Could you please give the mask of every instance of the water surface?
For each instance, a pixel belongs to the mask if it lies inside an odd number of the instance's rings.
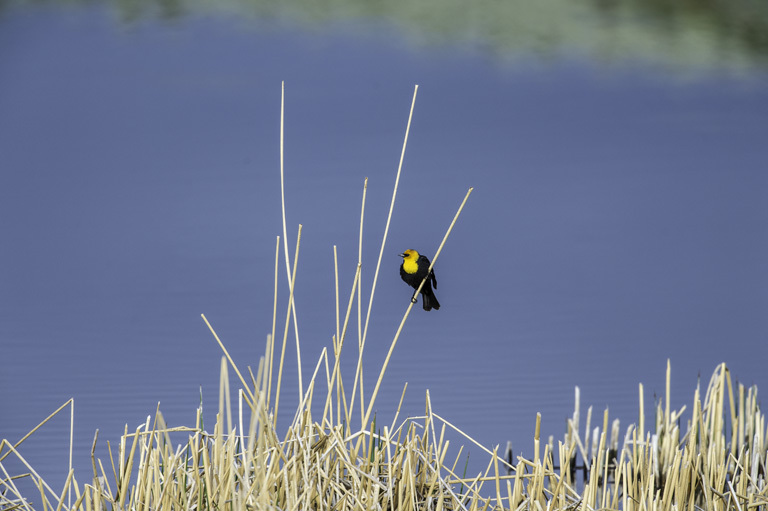
[[[161,408],[169,425],[192,425],[201,392],[209,422],[217,409],[220,350],[199,316],[205,313],[239,365],[256,367],[271,326],[275,237],[281,235],[279,158],[280,86],[286,81],[285,149],[287,224],[291,254],[299,222],[303,225],[296,298],[305,379],[335,332],[333,246],[338,247],[343,305],[354,276],[363,179],[369,177],[362,271],[363,295],[370,293],[414,87],[419,90],[394,213],[375,294],[366,350],[366,389],[370,392],[411,293],[398,277],[399,253],[408,247],[433,255],[469,186],[475,189],[436,266],[441,311],[413,311],[389,366],[376,411],[389,423],[405,382],[410,383],[403,414],[422,414],[427,389],[435,410],[488,447],[511,440],[518,452],[531,453],[536,412],[542,412],[544,434],[561,436],[579,385],[583,403],[622,419],[622,430],[636,418],[638,383],[644,383],[649,406],[663,391],[667,358],[673,365],[673,408],[690,403],[699,373],[705,384],[718,362],[726,362],[740,382],[764,387],[768,298],[768,147],[768,83],[761,46],[740,50],[738,34],[721,35],[709,25],[686,16],[681,33],[669,32],[650,14],[644,31],[600,15],[590,20],[594,38],[579,38],[590,30],[541,14],[557,31],[491,32],[479,21],[437,32],[419,29],[418,17],[323,14],[313,21],[300,14],[195,12],[161,18],[90,5],[21,5],[6,8],[0,20],[0,201],[4,238],[0,259],[0,436],[15,441],[69,398],[75,398],[75,465],[80,482],[88,479],[93,432],[100,430],[96,453],[107,460],[105,446]],[[60,489],[66,475],[69,417],[62,414],[24,444],[20,452]],[[297,394],[294,352],[289,347],[286,397]],[[696,52],[672,43],[690,30],[702,41]],[[285,269],[280,267],[279,334],[287,300]]]

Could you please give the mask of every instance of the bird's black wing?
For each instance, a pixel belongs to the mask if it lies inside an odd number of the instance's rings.
[[[436,289],[437,286],[436,279],[434,272],[434,270],[432,270],[429,275],[428,277],[428,281],[431,281],[432,287]],[[422,258],[425,265],[425,270],[429,268],[430,264],[430,262],[426,256],[420,256],[421,260]]]

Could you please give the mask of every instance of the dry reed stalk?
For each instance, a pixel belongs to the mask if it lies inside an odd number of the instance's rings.
[[[362,286],[358,286],[357,307],[358,345],[358,359],[359,361],[354,380],[355,384],[360,383],[360,406],[362,411],[364,405],[364,392],[362,368],[362,357],[364,349],[363,337],[362,308]],[[367,176],[364,180],[361,206],[360,223],[358,242],[358,266],[362,268],[363,233],[365,210],[368,182]],[[354,386],[351,399],[354,407],[355,393]],[[352,412],[350,409],[350,416]]]
[[[268,344],[269,348],[267,352],[268,377],[267,403],[270,404],[270,397],[272,394],[272,389],[274,353],[274,342],[276,330],[277,312],[278,281],[279,265],[279,257],[280,237],[277,236],[275,251],[274,282],[273,305],[273,311],[271,335],[268,336]]]
[[[378,392],[391,357],[405,323],[415,302],[411,301],[406,310],[399,326],[392,341],[370,399],[367,410],[362,421],[364,425],[370,418]],[[473,189],[469,188],[460,206],[446,232],[441,243],[433,257],[426,276],[415,291],[414,296],[418,296],[428,277],[436,261],[468,199]]]
[[[415,85],[409,114],[405,132],[404,139],[397,171],[394,185],[393,192],[382,241],[373,280],[366,317],[365,325],[363,329],[363,334],[362,343],[364,345],[367,333],[375,290],[381,263],[390,225],[395,203],[398,187],[407,145],[414,108],[418,91],[418,85]]]
[[[286,272],[289,284],[292,289],[294,281],[292,275],[292,273],[295,277],[295,266],[291,268],[288,245],[285,202],[284,155],[285,111],[285,82],[283,81],[281,86],[280,127],[279,165],[280,169],[281,187],[281,202],[282,222],[284,253],[285,258]],[[297,353],[298,379],[299,399],[303,392],[303,385],[300,347],[297,315],[295,306],[289,306],[289,315],[292,314]],[[288,325],[286,325],[286,334],[287,336]],[[298,249],[298,238],[297,240],[297,251]]]

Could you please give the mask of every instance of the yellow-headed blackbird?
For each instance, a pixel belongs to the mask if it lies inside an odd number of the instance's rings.
[[[410,249],[399,255],[403,258],[403,262],[400,267],[400,273],[402,280],[417,290],[426,275],[430,265],[430,262],[426,256],[420,254],[416,251]],[[432,286],[436,289],[437,285],[434,271],[431,271],[421,291],[423,302],[423,309],[427,311],[434,309],[439,310],[440,305],[433,291]],[[417,303],[415,294],[412,298],[413,303]]]

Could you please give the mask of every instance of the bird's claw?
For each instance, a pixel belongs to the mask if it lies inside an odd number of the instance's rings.
[[[417,297],[415,296],[413,296],[411,300],[411,301],[413,304],[417,303]]]

